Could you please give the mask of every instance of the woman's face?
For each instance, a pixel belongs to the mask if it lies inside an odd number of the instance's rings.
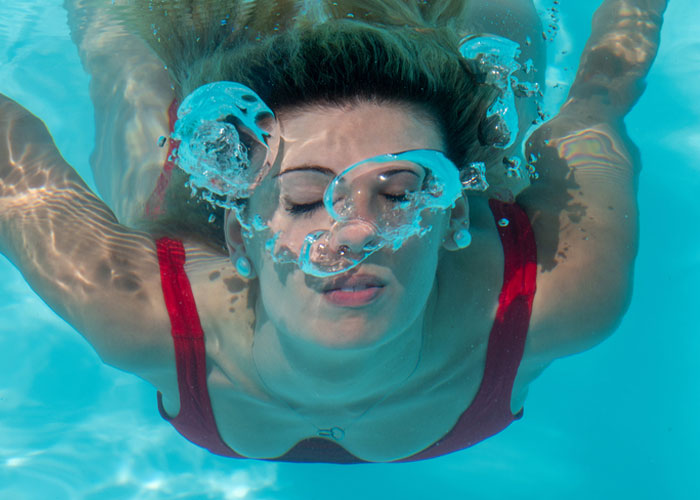
[[[398,251],[384,248],[372,254],[358,266],[344,273],[326,278],[307,275],[294,264],[275,262],[265,245],[268,238],[255,233],[245,239],[245,249],[259,280],[261,303],[258,308],[258,321],[269,320],[280,333],[329,347],[346,348],[369,346],[388,340],[410,327],[421,314],[433,287],[441,243],[446,231],[449,213],[427,213],[422,217],[433,229],[421,237],[410,237]],[[257,192],[251,197],[248,208],[253,213],[264,213],[272,230],[280,233],[288,246],[299,245],[306,235],[316,230],[328,229],[333,222],[320,201],[330,180],[351,165],[374,156],[414,149],[444,150],[443,140],[436,126],[423,114],[403,105],[364,102],[345,107],[329,106],[283,113],[278,116],[282,132],[283,144],[274,197]],[[340,237],[349,248],[361,247],[372,234],[363,224],[350,224]],[[366,207],[367,214],[378,201],[356,201]]]

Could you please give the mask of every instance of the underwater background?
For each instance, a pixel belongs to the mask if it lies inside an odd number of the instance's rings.
[[[398,465],[309,465],[240,461],[216,457],[184,440],[157,413],[155,390],[143,381],[105,365],[79,335],[42,303],[8,261],[0,256],[0,499],[27,500],[283,499],[288,500],[417,498],[522,499],[700,499],[700,329],[698,320],[700,268],[700,161],[700,1],[671,0],[665,22],[660,53],[648,79],[648,89],[626,121],[631,137],[641,150],[643,167],[640,183],[641,240],[632,305],[615,335],[593,350],[555,362],[531,387],[523,418],[500,434],[468,450],[429,461]],[[69,36],[62,0],[0,0],[0,90],[45,120],[65,158],[91,183],[88,161],[94,138],[93,110],[88,95],[88,81]],[[600,1],[561,0],[557,34],[549,44],[548,105],[553,110],[566,94],[590,28],[590,19]],[[554,0],[536,1],[547,25]]]

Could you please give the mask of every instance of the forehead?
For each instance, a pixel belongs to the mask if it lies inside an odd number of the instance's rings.
[[[331,106],[316,107],[279,114],[284,145],[281,169],[304,165],[314,165],[327,167],[339,172],[348,166],[370,157],[382,154],[399,152],[414,149],[431,149],[444,150],[443,139],[436,124],[424,113],[405,105],[390,103],[375,103],[363,102],[343,107]]]

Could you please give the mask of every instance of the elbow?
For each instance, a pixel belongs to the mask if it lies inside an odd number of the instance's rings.
[[[618,330],[631,304],[633,288],[633,268],[628,270],[619,268],[611,272],[600,272],[597,279],[586,280],[582,287],[584,288],[582,296],[587,297],[580,305],[572,323],[573,328],[572,337],[573,342],[570,346],[570,354],[590,349],[601,343]]]

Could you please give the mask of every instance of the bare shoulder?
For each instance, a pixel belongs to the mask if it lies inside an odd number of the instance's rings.
[[[194,242],[186,242],[187,258],[185,269],[191,284],[194,298],[207,342],[207,351],[212,355],[220,350],[224,344],[234,344],[241,349],[248,342],[252,342],[252,334],[255,316],[256,281],[240,277],[226,254]]]

